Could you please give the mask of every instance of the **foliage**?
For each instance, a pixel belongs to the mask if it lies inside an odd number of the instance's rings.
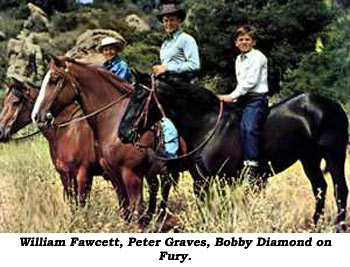
[[[222,0],[218,1],[196,0],[187,1],[189,9],[187,28],[195,35],[201,49],[204,72],[213,76],[218,74],[225,79],[234,75],[234,59],[238,52],[233,49],[233,33],[238,26],[246,23],[254,25],[258,29],[259,37],[257,47],[268,57],[269,61],[270,76],[276,79],[280,78],[288,69],[296,67],[302,56],[305,52],[313,50],[316,36],[329,22],[332,18],[333,13],[323,5],[322,1],[316,0],[307,1],[299,0],[287,0],[283,1],[265,0]],[[273,87],[278,87],[278,80],[276,81]],[[278,88],[270,88],[273,90],[278,90]]]
[[[0,43],[0,84],[3,81],[6,75],[7,65],[7,42],[3,42],[5,41],[1,42]],[[1,87],[0,88],[1,89],[2,89]],[[1,96],[0,98],[1,100]],[[0,91],[1,93],[1,90]]]
[[[43,137],[36,137],[33,141],[0,145],[0,202],[0,232],[18,233],[33,232],[48,232],[52,233],[73,232],[97,232],[105,233],[138,232],[137,221],[125,222],[118,213],[118,202],[115,192],[109,182],[100,177],[94,177],[94,181],[89,204],[86,208],[75,207],[64,200],[62,192],[62,185],[50,159],[47,144]],[[193,190],[192,180],[187,172],[182,176],[176,190],[172,189],[169,198],[169,212],[175,218],[180,231],[186,233],[216,233],[220,232],[229,233],[276,233],[335,232],[334,219],[336,215],[336,206],[334,201],[333,188],[330,183],[326,202],[325,215],[317,227],[313,226],[312,219],[315,204],[310,184],[299,163],[283,173],[271,179],[263,194],[249,194],[241,187],[220,189],[226,193],[219,197],[214,183],[210,195],[210,203],[202,203],[200,211]],[[149,231],[159,231],[159,226],[153,222]],[[147,187],[144,192],[147,199]],[[346,168],[350,167],[348,160]]]
[[[0,12],[0,28],[3,33],[5,33],[6,37],[7,38],[11,38],[17,36],[20,32],[21,31],[24,20],[18,19],[14,20],[12,16],[12,14],[5,12]]]
[[[338,11],[338,17],[330,26],[326,28],[323,35],[324,45],[324,50],[320,53],[313,52],[304,56],[300,63],[299,68],[292,70],[288,73],[285,85],[286,91],[287,92],[298,90],[305,91],[312,91],[340,100],[344,103],[349,102],[350,96],[350,38],[349,34],[350,16],[348,10],[345,9],[343,12]]]

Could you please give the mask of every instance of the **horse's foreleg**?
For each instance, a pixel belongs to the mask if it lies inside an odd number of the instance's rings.
[[[139,219],[139,221],[140,225],[144,227],[144,226],[148,225],[156,211],[157,197],[159,187],[159,183],[158,179],[156,175],[152,175],[146,177],[147,182],[149,186],[149,201],[147,210]]]
[[[106,179],[111,181],[113,188],[114,188],[117,195],[120,209],[121,215],[125,220],[129,220],[130,219],[130,215],[129,206],[130,206],[129,201],[125,187],[123,183],[123,182],[119,176],[118,177],[107,175],[105,172],[104,177],[105,175]]]
[[[166,176],[162,176],[161,181],[161,189],[162,199],[159,207],[161,215],[164,215],[166,211],[168,204],[168,199],[171,187],[173,184],[174,186],[177,184],[179,177],[179,173],[177,172],[173,173],[170,173],[167,175]]]
[[[324,210],[326,192],[327,188],[327,184],[325,180],[321,169],[320,168],[320,158],[314,157],[316,158],[311,158],[306,160],[302,160],[302,164],[305,172],[311,183],[316,203],[316,207],[313,219],[316,225],[321,215],[323,214]]]
[[[79,203],[81,206],[85,206],[86,202],[86,200],[88,197],[89,196],[92,184],[92,180],[93,176],[90,174],[85,166],[80,166],[78,170],[76,178],[77,186],[77,192]]]
[[[142,189],[143,181],[142,176],[134,172],[129,168],[123,168],[122,171],[122,180],[125,187],[126,193],[129,200],[129,209],[132,215],[136,213],[141,214],[142,208]]]

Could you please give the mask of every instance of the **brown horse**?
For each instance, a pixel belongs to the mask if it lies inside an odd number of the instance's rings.
[[[151,189],[149,193],[157,195],[158,180],[155,175],[159,172],[161,163],[147,153],[148,148],[154,148],[154,133],[147,131],[141,138],[142,147],[137,149],[132,145],[124,145],[118,137],[119,124],[129,100],[129,95],[134,91],[131,85],[106,70],[73,60],[65,57],[60,57],[51,62],[50,68],[43,81],[42,88],[32,114],[32,120],[39,124],[45,123],[53,117],[60,113],[62,109],[77,100],[80,103],[90,125],[93,130],[98,143],[97,150],[98,159],[106,177],[110,180],[118,192],[125,216],[141,210],[142,194],[142,178],[146,175]],[[167,180],[163,187],[163,193],[162,208],[166,205],[171,183]],[[149,215],[154,213],[155,204],[150,201],[156,199],[150,195]],[[176,181],[178,173],[176,169],[171,173]],[[52,106],[53,102],[57,104],[58,109]]]
[[[99,165],[96,158],[93,133],[85,119],[77,123],[61,128],[51,128],[41,131],[48,142],[52,161],[56,169],[60,176],[64,189],[65,196],[70,200],[74,200],[84,206],[90,192],[94,175],[102,175],[102,170]],[[5,142],[9,140],[11,135],[23,128],[31,122],[31,113],[40,89],[28,83],[23,83],[14,79],[14,82],[9,86],[9,90],[5,99],[3,109],[0,115],[0,141]],[[79,106],[72,104],[65,109],[57,118],[56,123],[60,123],[71,119],[72,116],[79,116],[82,112]]]

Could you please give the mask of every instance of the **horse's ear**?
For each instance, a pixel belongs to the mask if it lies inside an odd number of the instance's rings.
[[[20,87],[24,86],[23,85],[23,82],[17,78],[15,77],[11,77],[12,81],[13,81],[14,85],[16,85]]]
[[[7,89],[10,89],[12,85],[8,79],[6,79],[6,81],[5,79],[3,83],[4,85]]]
[[[134,69],[133,67],[132,72],[135,77],[137,83],[146,83],[148,82],[150,78],[149,74],[138,71],[135,67]]]
[[[140,73],[136,68],[132,68],[131,71],[131,72],[135,79],[136,83],[140,83]]]
[[[54,63],[57,67],[61,67],[65,66],[64,62],[58,57],[50,53],[51,54],[48,54],[49,57]]]

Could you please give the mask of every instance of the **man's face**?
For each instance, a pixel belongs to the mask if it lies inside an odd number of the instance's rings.
[[[181,20],[175,15],[164,15],[163,18],[163,24],[166,31],[166,32],[170,34],[174,32],[178,29],[181,22]]]
[[[102,48],[102,53],[106,60],[110,60],[117,55],[117,48],[115,46],[111,45],[107,46],[106,46]]]
[[[250,51],[255,45],[256,44],[256,40],[252,38],[249,34],[242,34],[240,35],[239,35],[235,42],[235,46],[239,49],[241,53],[246,53]]]

